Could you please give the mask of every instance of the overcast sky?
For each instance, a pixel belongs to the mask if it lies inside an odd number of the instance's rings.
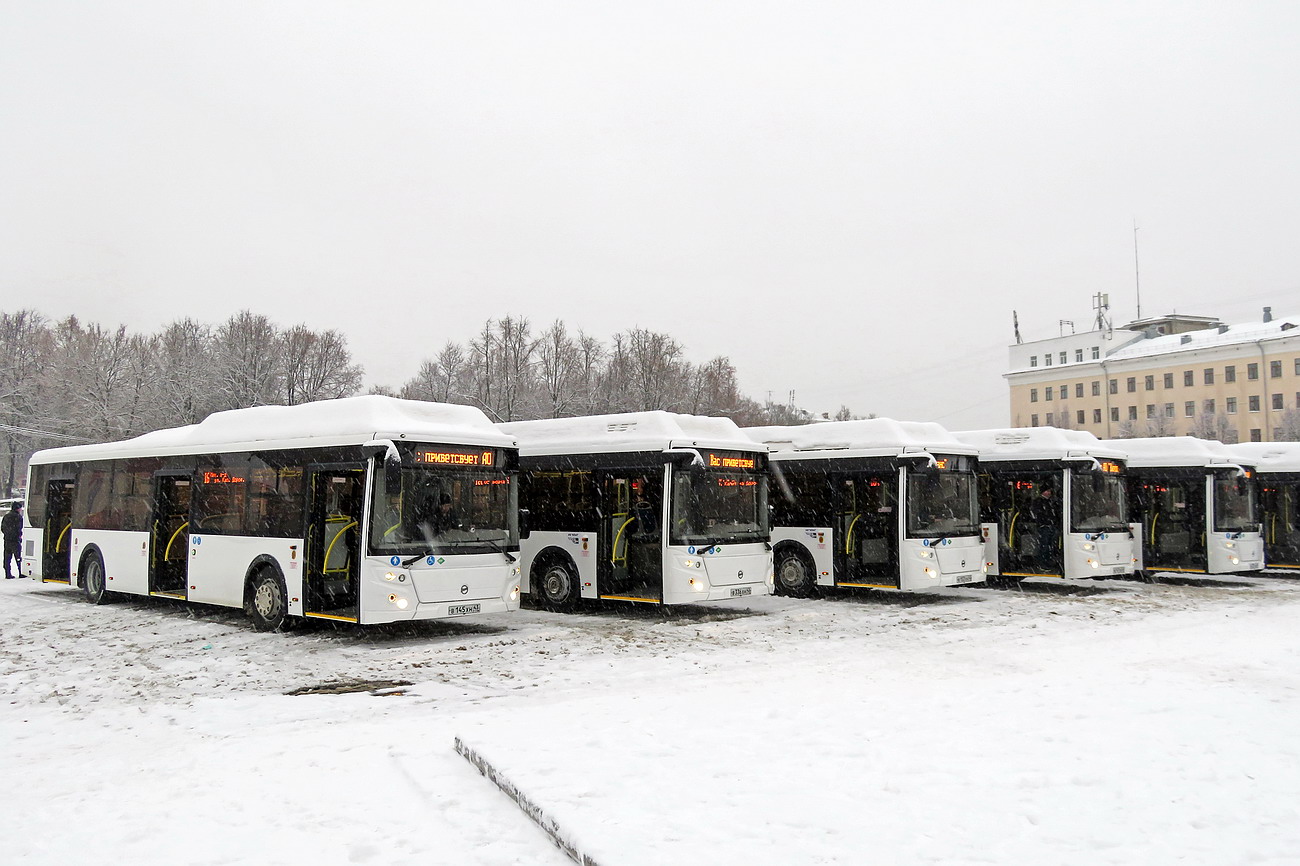
[[[0,305],[151,330],[184,315],[214,323],[247,306],[280,323],[343,330],[369,381],[398,386],[448,339],[466,340],[487,317],[525,315],[539,330],[557,317],[602,339],[633,325],[672,333],[696,362],[729,355],[749,392],[828,412],[840,407],[964,428],[1007,424],[1006,353],[1015,308],[1026,340],[1056,335],[1061,318],[1087,329],[1094,292],[1109,292],[1117,323],[1134,317],[1134,219],[1139,227],[1143,314],[1182,312],[1252,321],[1266,304],[1282,315],[1300,313],[1300,2],[945,3],[583,2],[23,2],[0,0]]]

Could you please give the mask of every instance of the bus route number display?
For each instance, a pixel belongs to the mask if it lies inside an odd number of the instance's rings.
[[[425,465],[455,467],[492,467],[495,463],[495,452],[489,449],[479,450],[429,449],[423,448],[416,448],[413,453],[415,463]]]
[[[715,452],[706,452],[707,467],[713,469],[732,469],[753,470],[757,468],[756,459],[752,456]]]

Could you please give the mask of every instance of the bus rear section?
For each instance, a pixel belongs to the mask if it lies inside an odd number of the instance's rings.
[[[500,426],[520,441],[523,588],[544,608],[571,611],[582,599],[670,605],[733,599],[769,594],[772,570],[769,538],[765,454],[742,438],[730,420],[652,412],[543,421],[514,422]]]

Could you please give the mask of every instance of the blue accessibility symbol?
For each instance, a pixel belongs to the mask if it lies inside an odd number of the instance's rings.
[[[390,559],[390,564],[394,566],[400,565],[401,561],[399,556],[394,555]]]
[[[192,539],[195,545],[200,545],[202,541],[202,538],[198,536],[194,536]]]
[[[924,539],[923,542],[923,546],[925,547],[929,547],[931,543],[929,539]]]
[[[436,556],[428,556],[426,560],[426,565],[434,565],[436,561]]]

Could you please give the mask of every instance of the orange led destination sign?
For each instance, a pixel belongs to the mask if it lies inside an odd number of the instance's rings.
[[[493,450],[471,451],[462,451],[415,449],[414,454],[415,463],[431,465],[492,467],[494,464],[495,455]]]
[[[718,486],[727,488],[738,487],[754,487],[758,485],[757,480],[751,479],[740,480],[732,478],[721,478],[717,480]]]
[[[244,483],[244,477],[232,476],[225,472],[220,472],[204,471],[202,474],[204,484],[227,483]]]
[[[754,457],[750,457],[709,452],[706,456],[709,468],[740,469],[756,469],[756,461]]]
[[[1122,465],[1116,462],[1110,461],[1100,461],[1099,467],[1101,472],[1112,473],[1118,473],[1122,472]]]

